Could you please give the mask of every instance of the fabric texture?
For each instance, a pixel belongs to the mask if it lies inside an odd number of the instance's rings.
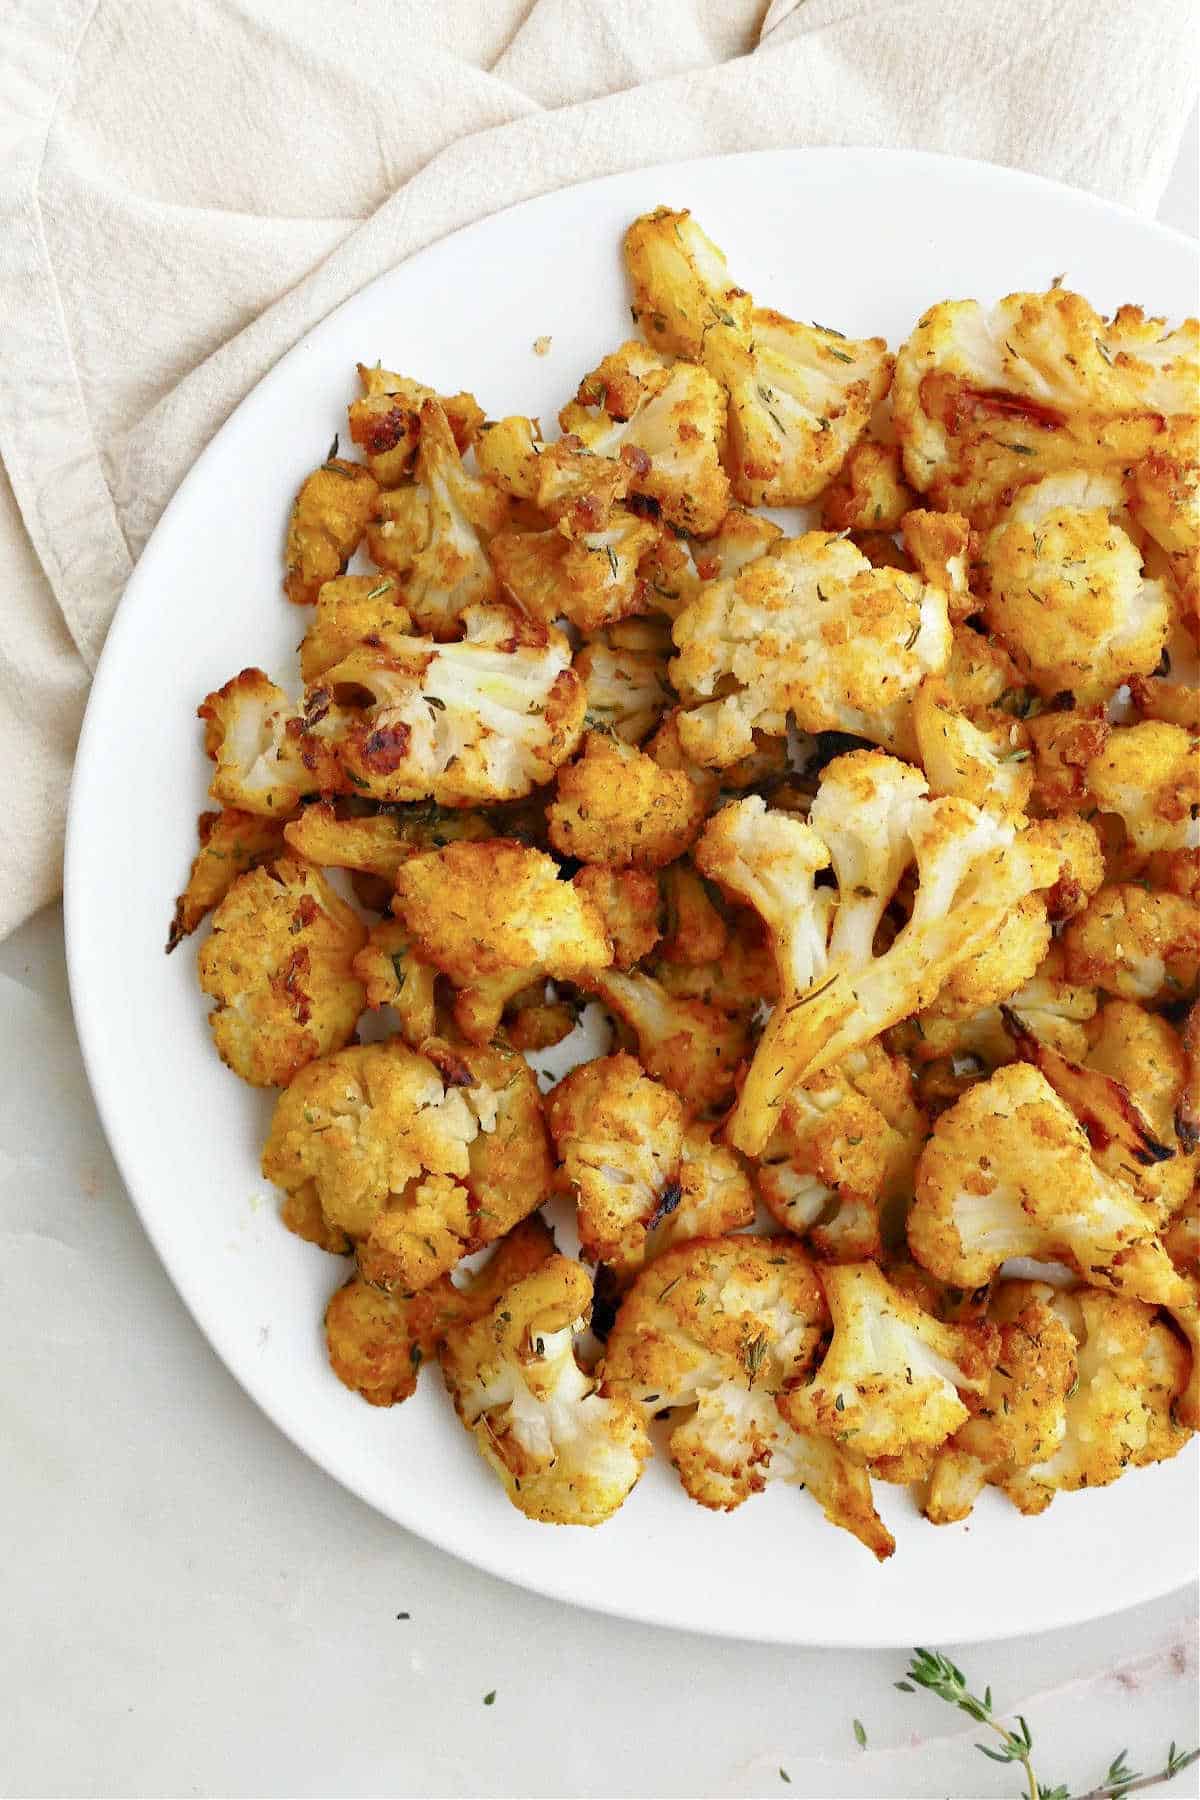
[[[773,146],[842,144],[925,148],[1030,169],[1152,212],[1172,166],[1197,78],[1197,21],[1190,0],[875,0],[445,0],[131,0],[8,0],[0,15],[0,568],[0,756],[19,771],[0,838],[0,936],[58,892],[67,776],[88,683],[125,582],[164,505],[213,431],[280,355],[342,299],[419,248],[499,208],[583,179],[691,156]]]

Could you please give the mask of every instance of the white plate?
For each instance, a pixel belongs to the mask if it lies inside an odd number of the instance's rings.
[[[346,1268],[283,1230],[257,1164],[271,1103],[230,1076],[212,1051],[190,943],[168,960],[162,950],[174,896],[186,877],[208,776],[194,709],[204,694],[250,663],[292,682],[303,619],[281,596],[281,539],[294,488],[343,426],[357,359],[401,369],[444,391],[473,390],[490,414],[539,413],[549,422],[584,372],[631,329],[618,245],[631,217],[661,202],[691,207],[762,304],[898,343],[930,301],[1045,287],[1060,271],[1104,311],[1130,299],[1177,317],[1195,304],[1196,254],[1188,240],[1082,194],[1000,168],[908,153],[778,151],[679,164],[570,188],[478,223],[416,256],[348,301],[284,358],[227,422],[180,487],[139,562],[107,642],[84,725],[71,800],[66,895],[71,990],[86,1063],[106,1132],[145,1226],[187,1305],[228,1367],[280,1428],[336,1478],[389,1516],[435,1543],[517,1583],[581,1605],[701,1631],[798,1643],[890,1645],[975,1639],[1038,1630],[1111,1612],[1182,1585],[1196,1568],[1196,1445],[1171,1464],[1139,1472],[1106,1490],[1062,1498],[1032,1521],[989,1492],[966,1525],[935,1530],[917,1516],[907,1490],[876,1488],[899,1546],[884,1568],[795,1489],[774,1488],[725,1518],[688,1502],[669,1466],[657,1459],[619,1516],[595,1532],[535,1526],[511,1508],[430,1373],[414,1400],[392,1411],[371,1409],[342,1388],[327,1368],[320,1329],[324,1302]],[[543,333],[553,338],[548,357],[531,352]]]

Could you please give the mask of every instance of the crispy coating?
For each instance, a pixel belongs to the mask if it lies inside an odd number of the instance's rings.
[[[197,714],[205,723],[204,750],[217,766],[208,792],[223,805],[273,819],[285,819],[304,797],[322,791],[336,791],[344,784],[325,736],[308,731],[288,696],[259,669],[246,669],[203,700]],[[335,723],[335,715],[321,725]]]
[[[428,803],[389,808],[383,812],[341,815],[329,801],[306,805],[284,828],[285,841],[297,855],[320,866],[344,868],[370,874],[392,883],[399,868],[409,858],[460,840],[477,841],[494,836],[494,827],[482,814]]]
[[[880,443],[869,436],[860,440],[850,452],[838,477],[827,486],[821,495],[821,525],[831,532],[851,531],[887,534],[899,530],[902,518],[915,506],[914,497],[904,478],[899,445]]]
[[[1060,470],[1119,471],[1150,451],[1168,431],[1171,415],[1193,413],[1200,362],[1200,326],[1193,318],[1175,331],[1127,306],[1106,322],[1079,295],[1057,288],[1043,294],[1012,294],[987,311],[975,301],[942,302],[928,309],[898,354],[892,392],[893,419],[909,482],[938,507],[963,511],[977,522],[1018,487]]]
[[[664,924],[658,954],[663,960],[692,967],[720,962],[729,942],[729,927],[721,912],[715,906],[705,882],[690,862],[682,860],[662,870],[659,878]]]
[[[728,394],[728,461],[735,496],[745,504],[794,505],[813,501],[839,472],[869,423],[873,411],[890,386],[893,364],[884,339],[852,340],[830,329],[799,323],[774,310],[755,308],[748,328],[717,324],[704,337],[703,361]]]
[[[1194,417],[1184,421],[1161,450],[1155,449],[1133,467],[1126,479],[1126,498],[1135,522],[1161,551],[1180,611],[1195,626],[1200,620],[1200,430]]]
[[[985,1324],[954,1326],[934,1320],[910,1295],[892,1286],[872,1262],[821,1266],[819,1276],[833,1320],[833,1338],[811,1384],[794,1388],[780,1400],[781,1411],[797,1428],[824,1435],[849,1448],[855,1458],[919,1457],[940,1445],[965,1422],[970,1410],[963,1397],[975,1404],[986,1393],[998,1346],[996,1329]]]
[[[298,604],[313,604],[322,585],[344,573],[349,561],[361,541],[380,491],[372,472],[360,464],[334,455],[305,479],[293,504],[287,530],[284,590],[290,600]]]
[[[448,1324],[460,1315],[458,1293],[446,1276],[420,1293],[404,1295],[387,1292],[356,1274],[332,1295],[325,1312],[325,1335],[330,1364],[338,1379],[373,1406],[391,1406],[406,1400],[415,1391],[421,1366],[435,1357],[437,1345]]]
[[[968,520],[962,514],[934,512],[914,507],[901,520],[901,533],[905,551],[923,580],[946,592],[951,623],[959,624],[979,609],[969,585],[970,529]]]
[[[537,626],[504,606],[470,607],[462,616],[465,638],[445,645],[415,638],[389,653],[362,646],[325,674],[321,687],[308,691],[306,718],[323,717],[337,691],[365,697],[338,726],[333,743],[344,777],[343,787],[385,802],[432,800],[454,806],[519,798],[546,781],[573,750],[582,731],[586,703],[583,685],[571,666],[570,646],[560,633]]]
[[[311,685],[363,642],[389,651],[410,633],[411,619],[393,577],[367,576],[342,576],[324,583],[316,595],[314,616],[300,647],[300,673],[306,685]]]
[[[1104,884],[1105,862],[1099,837],[1091,824],[1082,818],[1064,816],[1042,822],[1041,834],[1062,856],[1062,868],[1059,878],[1045,896],[1048,911],[1052,921],[1064,920],[1083,910],[1090,898]]]
[[[783,530],[764,516],[734,507],[727,512],[716,534],[699,541],[686,539],[670,529],[662,531],[653,553],[643,561],[641,572],[649,587],[655,609],[674,619],[701,594],[707,582],[734,577],[783,539]]]
[[[729,508],[729,481],[718,457],[726,426],[726,399],[717,381],[703,369],[683,362],[672,365],[634,340],[609,355],[581,382],[576,398],[558,414],[563,432],[579,439],[583,447],[602,457],[624,458],[631,470],[630,491],[657,503],[665,520],[679,529],[704,535],[716,532]]]
[[[1138,1301],[1083,1287],[1053,1294],[1048,1303],[1069,1328],[1075,1341],[1077,1384],[1066,1400],[1065,1435],[1050,1456],[1002,1480],[1003,1490],[1023,1514],[1043,1512],[1057,1492],[1109,1485],[1129,1468],[1171,1458],[1185,1445],[1189,1432],[1173,1419],[1173,1407],[1187,1379],[1188,1352],[1166,1325],[1156,1320],[1153,1308]]]
[[[548,624],[563,616],[581,631],[592,632],[650,609],[646,583],[639,576],[639,563],[658,540],[658,525],[622,508],[614,509],[602,527],[569,538],[560,530],[503,532],[493,539],[490,549],[497,578],[504,591],[528,616]]]
[[[1176,995],[1194,985],[1200,963],[1200,905],[1172,892],[1150,892],[1137,883],[1116,883],[1102,886],[1084,910],[1067,923],[1062,938],[1068,978],[1081,985],[1101,987],[1113,995],[1132,1000],[1153,1000]]]
[[[607,729],[627,743],[640,744],[654,729],[665,710],[674,703],[666,674],[671,645],[660,621],[630,620],[587,639],[573,664],[586,690],[586,724],[593,729]]]
[[[456,623],[466,609],[491,602],[497,595],[496,578],[487,553],[487,544],[506,524],[510,509],[507,496],[465,470],[448,421],[436,399],[422,402],[414,481],[381,493],[366,535],[370,555],[380,568],[397,577],[405,604],[420,631],[439,640],[456,636]]]
[[[421,434],[421,409],[424,402],[436,400],[446,418],[459,451],[464,452],[477,440],[485,416],[472,395],[465,393],[442,397],[421,383],[389,370],[358,364],[362,395],[348,406],[350,437],[363,453],[369,469],[382,488],[394,488],[411,474]]]
[[[636,219],[624,234],[624,256],[633,289],[632,313],[654,349],[698,361],[702,359],[708,332],[717,324],[748,330],[753,302],[750,295],[730,281],[725,257],[686,209],[677,211],[661,207]]]
[[[187,885],[177,899],[166,947],[169,954],[184,937],[192,933],[210,911],[222,901],[238,877],[262,862],[274,859],[284,851],[282,822],[230,807],[219,812],[203,812],[198,819],[199,850],[192,864]]]
[[[613,1515],[632,1490],[652,1449],[640,1409],[630,1401],[598,1395],[595,1382],[578,1361],[573,1339],[591,1309],[591,1282],[578,1264],[556,1254],[505,1289],[483,1317],[448,1329],[440,1355],[443,1374],[461,1421],[472,1432],[481,1454],[499,1476],[512,1503],[530,1518],[556,1524],[596,1525]]]
[[[601,864],[589,864],[580,869],[572,879],[575,887],[594,907],[612,944],[612,967],[621,970],[629,970],[653,950],[659,938],[660,895],[658,885],[652,875],[634,867],[618,868]]]
[[[1004,518],[988,535],[983,547],[983,611],[990,628],[999,634],[1030,681],[1048,698],[1068,690],[1082,706],[1104,699],[1133,676],[1149,676],[1160,661],[1171,617],[1163,583],[1146,577],[1138,548],[1110,515],[1110,505],[1119,503],[1119,489],[1082,475],[1052,478],[1023,489]]]
[[[315,1184],[308,1180],[284,1195],[279,1210],[279,1218],[286,1228],[302,1239],[334,1255],[348,1255],[353,1248],[352,1239],[338,1226],[330,1225],[322,1211]]]
[[[1132,846],[1142,855],[1198,847],[1200,837],[1200,744],[1193,735],[1175,724],[1149,721],[1113,729],[1101,751],[1087,762],[1083,779],[1101,810],[1120,815]]]
[[[892,569],[877,570],[845,539],[811,531],[760,558],[737,577],[713,583],[675,620],[674,637],[679,653],[671,664],[671,678],[690,708],[680,719],[680,737],[686,754],[709,766],[724,767],[752,749],[754,730],[782,737],[790,713],[804,731],[842,730],[886,744],[894,741],[921,678],[945,667],[952,649],[945,592]]]
[[[1168,1302],[1181,1293],[1180,1282],[1156,1234],[1156,1209],[1129,1182],[1111,1177],[1092,1157],[1087,1134],[1042,1073],[1024,1062],[1000,1067],[988,1080],[973,1087],[938,1120],[917,1164],[914,1204],[908,1216],[908,1240],[914,1256],[940,1280],[975,1288],[989,1281],[1007,1258],[1021,1255],[1062,1262],[1096,1284],[1151,1302]]]
[[[995,936],[970,961],[959,964],[942,987],[931,1011],[938,1016],[967,1019],[1024,989],[1042,963],[1051,945],[1051,932],[1045,900],[1040,894],[1029,894],[1014,907]]]
[[[196,959],[201,989],[217,1002],[208,1019],[221,1060],[254,1086],[284,1086],[313,1059],[340,1049],[352,1036],[365,1003],[364,990],[352,967],[366,939],[366,929],[354,911],[336,894],[317,869],[286,858],[240,876],[213,914],[212,931]]]
[[[371,928],[364,946],[353,959],[353,971],[364,986],[367,1006],[374,1010],[389,1004],[398,1015],[401,1036],[410,1047],[417,1049],[437,1030],[435,992],[436,970],[413,955],[405,926],[397,919],[384,919]]]
[[[778,978],[768,936],[759,918],[746,908],[734,908],[725,924],[727,933],[722,950],[713,952],[713,960],[702,962],[672,960],[661,953],[649,966],[657,981],[673,996],[704,1000],[730,1013],[752,1018],[763,1004],[771,1004],[778,996]]]
[[[706,999],[673,993],[650,973],[638,970],[624,972],[610,967],[581,983],[635,1034],[639,1059],[647,1071],[683,1097],[698,1113],[718,1108],[732,1096],[737,1068],[749,1045],[748,1020]]]
[[[561,854],[587,862],[654,870],[672,862],[686,851],[703,824],[705,803],[684,772],[665,769],[645,753],[610,734],[592,731],[584,737],[581,757],[559,769],[556,799],[546,808],[550,842]]]
[[[910,722],[917,759],[924,768],[932,794],[956,795],[975,804],[1020,811],[1027,805],[1034,786],[1034,771],[1026,726],[1019,720],[996,710],[979,723],[958,709],[951,684],[939,676],[927,676],[913,699]]]
[[[1079,1061],[1085,1057],[1088,1047],[1087,1025],[1096,1013],[1098,1003],[1094,990],[1067,982],[1061,945],[1055,940],[1030,981],[1008,997],[1005,1012],[1036,1039]],[[977,1074],[1016,1059],[1014,1038],[998,1004],[986,1007],[962,1019],[943,1013],[936,1004],[887,1035],[918,1068],[948,1058],[975,1063]]]

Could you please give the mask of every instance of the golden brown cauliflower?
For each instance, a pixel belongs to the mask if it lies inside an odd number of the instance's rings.
[[[421,958],[446,974],[459,990],[454,1015],[461,1031],[474,1042],[485,1043],[495,1030],[507,1000],[536,979],[548,977],[576,981],[608,966],[612,948],[595,907],[579,889],[560,879],[556,863],[544,853],[511,840],[495,839],[479,843],[460,843],[410,860],[397,871],[394,907]]]
[[[720,768],[750,751],[755,729],[782,737],[790,713],[804,731],[842,730],[886,744],[894,742],[922,677],[945,667],[952,647],[945,592],[892,569],[875,570],[847,539],[811,531],[758,559],[738,577],[709,584],[675,622],[674,637],[679,653],[670,666],[671,679],[689,706],[678,725],[684,751],[698,762]]]
[[[1120,484],[1082,473],[1050,477],[1024,489],[985,540],[982,551],[983,615],[1033,683],[1047,698],[1068,690],[1082,706],[1105,699],[1133,676],[1149,676],[1160,660],[1171,617],[1164,585],[1145,576],[1140,552],[1126,532],[1112,520],[1111,509],[1120,505]]]
[[[378,483],[367,468],[336,455],[336,439],[329,459],[305,479],[293,504],[287,531],[284,590],[291,601],[298,604],[313,604],[323,583],[343,574],[361,539],[374,509],[379,491]]]
[[[752,298],[729,280],[725,257],[686,209],[677,211],[662,206],[636,219],[624,234],[624,256],[634,293],[632,314],[654,349],[698,361],[702,359],[707,333],[717,324],[749,328]]]
[[[341,715],[335,708],[310,731],[285,693],[259,668],[244,670],[202,701],[197,714],[205,722],[204,748],[217,767],[208,792],[224,806],[276,819],[288,818],[305,795],[339,790],[344,784],[327,736]]]
[[[300,664],[303,681],[310,686],[361,643],[389,650],[410,634],[411,620],[393,577],[375,576],[342,576],[324,583],[316,595],[316,612],[300,646]]]
[[[860,440],[851,451],[839,475],[821,494],[821,524],[827,530],[890,533],[897,531],[905,514],[915,506],[914,496],[904,480],[900,448],[895,444],[885,444],[868,437]]]
[[[380,802],[433,800],[455,806],[522,797],[548,779],[573,750],[582,732],[586,701],[583,686],[571,666],[570,645],[560,633],[536,625],[504,606],[469,607],[462,617],[463,640],[441,644],[414,638],[386,653],[363,645],[326,673],[306,699],[306,725],[322,720],[339,690],[355,699],[334,731],[333,745],[347,785]]]
[[[684,362],[672,364],[634,340],[607,356],[580,384],[576,398],[558,414],[562,430],[595,455],[624,460],[631,471],[630,491],[657,503],[666,522],[680,529],[704,535],[717,531],[729,507],[729,481],[718,457],[726,426],[726,399],[717,381],[703,369]]]
[[[652,1075],[682,1096],[693,1110],[704,1112],[719,1108],[732,1096],[737,1068],[749,1045],[747,1014],[693,995],[672,993],[663,981],[644,971],[607,968],[581,982],[632,1032],[641,1064]]]
[[[932,1318],[911,1296],[892,1286],[873,1262],[820,1266],[818,1273],[834,1323],[832,1339],[811,1383],[793,1388],[780,1401],[781,1412],[798,1429],[824,1435],[845,1446],[857,1460],[915,1456],[934,1450],[965,1422],[970,1409],[963,1397],[976,1404],[986,1392],[997,1353],[996,1331],[987,1325],[949,1325]]]
[[[1102,988],[1114,995],[1131,1000],[1153,1000],[1178,994],[1194,985],[1200,960],[1200,904],[1171,892],[1150,892],[1137,882],[1103,885],[1084,910],[1066,924],[1062,940],[1070,981]]]
[[[804,504],[816,498],[841,469],[849,453],[866,431],[873,410],[890,386],[893,364],[884,339],[852,340],[831,328],[799,323],[772,309],[755,308],[747,328],[717,323],[705,336],[702,360],[728,394],[728,464],[736,497],[746,504],[782,506]]]
[[[558,770],[556,799],[546,808],[550,841],[561,854],[587,862],[654,870],[667,865],[685,852],[704,823],[705,804],[685,773],[666,769],[634,747],[607,733],[592,731],[584,737],[581,757]]]
[[[350,436],[364,454],[369,469],[382,488],[395,488],[410,474],[421,435],[421,409],[424,402],[436,400],[447,420],[459,450],[464,452],[476,440],[484,422],[484,414],[472,395],[439,396],[431,389],[395,372],[359,364],[358,371],[363,395],[348,405]]]
[[[721,1234],[753,1222],[753,1192],[735,1153],[713,1143],[704,1126],[687,1127],[684,1103],[666,1086],[646,1075],[633,1057],[618,1053],[574,1068],[551,1092],[547,1109],[549,1129],[562,1165],[561,1182],[575,1195],[581,1248],[586,1260],[610,1264],[621,1281],[681,1239]]]
[[[708,886],[690,862],[682,859],[662,871],[659,877],[663,917],[663,933],[658,954],[665,961],[697,966],[719,961],[726,950],[730,935],[728,924],[713,902]]]
[[[1009,997],[1002,1013],[1000,1004],[985,1007],[964,1018],[940,1011],[940,998],[933,1006],[888,1034],[918,1068],[946,1058],[975,1065],[977,1074],[1017,1059],[1018,1052],[1007,1018],[1039,1041],[1078,1061],[1088,1055],[1088,1025],[1097,1011],[1098,1002],[1093,988],[1075,986],[1066,980],[1061,945],[1054,941],[1033,977]]]
[[[285,1086],[306,1065],[349,1042],[365,1004],[364,990],[353,970],[353,961],[366,939],[366,928],[351,907],[340,899],[317,869],[286,858],[240,876],[214,913],[211,932],[197,958],[200,987],[217,1002],[208,1019],[221,1060],[254,1086]]]
[[[653,553],[643,561],[641,572],[651,591],[646,602],[673,620],[697,598],[709,581],[734,577],[783,539],[783,529],[766,517],[737,507],[729,509],[716,534],[701,540],[690,540],[669,529],[662,530]]]
[[[629,620],[588,638],[573,663],[586,691],[586,722],[590,727],[609,730],[626,742],[639,744],[654,730],[665,710],[674,703],[667,681],[667,666],[671,645],[664,621]]]
[[[1126,497],[1135,522],[1161,551],[1182,616],[1191,620],[1194,628],[1200,619],[1200,430],[1193,415],[1170,434],[1162,449],[1154,449],[1134,467],[1126,479]]]
[[[440,1354],[443,1375],[462,1423],[473,1433],[479,1452],[499,1476],[513,1505],[535,1521],[595,1526],[615,1514],[636,1483],[652,1448],[640,1408],[629,1401],[598,1395],[594,1379],[579,1362],[573,1340],[589,1316],[593,1286],[580,1264],[553,1255],[503,1290],[483,1317],[448,1328]]]
[[[650,953],[659,939],[660,894],[658,884],[652,875],[635,868],[620,868],[599,864],[587,864],[572,877],[574,887],[594,905],[612,945],[612,966],[621,970],[630,969]]]
[[[351,801],[346,813],[329,801],[308,804],[284,827],[284,839],[296,854],[317,865],[363,872],[391,883],[400,865],[411,857],[462,840],[477,841],[494,836],[496,827],[480,813],[428,803],[389,807],[378,813],[361,811],[361,803]]]
[[[996,712],[978,722],[959,709],[950,683],[935,675],[923,680],[914,698],[909,722],[916,756],[926,774],[932,794],[957,795],[975,804],[1020,811],[1028,803],[1035,781],[1027,728],[1019,719]]]
[[[999,1349],[984,1401],[937,1453],[924,1506],[925,1515],[935,1524],[955,1523],[968,1516],[984,1484],[1006,1482],[1033,1464],[1045,1462],[1058,1448],[1066,1434],[1066,1402],[1077,1380],[1074,1334],[1051,1305],[1055,1291],[1044,1284],[1009,1280],[996,1289],[989,1315],[999,1328]]]
[[[669,1451],[687,1493],[706,1507],[731,1511],[775,1478],[807,1487],[830,1521],[848,1530],[883,1560],[895,1545],[874,1510],[868,1474],[829,1440],[792,1427],[784,1417],[785,1390],[810,1372],[829,1319],[821,1288],[802,1249],[788,1238],[727,1237],[697,1240],[674,1247],[641,1272],[623,1302],[606,1343],[602,1392],[620,1395],[651,1413],[672,1408]]]
[[[1106,322],[1078,295],[1059,288],[1043,294],[1013,294],[986,311],[977,301],[942,302],[928,309],[898,354],[891,396],[893,417],[909,482],[941,508],[960,510],[978,520],[995,502],[1020,485],[1060,470],[1120,471],[1151,450],[1167,430],[1170,417],[1193,412],[1200,361],[1200,325],[1191,319],[1175,331],[1127,306]]]
[[[384,919],[371,928],[364,946],[353,960],[354,973],[364,985],[367,1005],[374,1010],[389,1004],[398,1015],[401,1036],[411,1047],[419,1049],[425,1040],[435,1035],[437,1029],[435,996],[436,970],[412,954],[406,927],[397,919]]]
[[[1066,1401],[1066,1431],[1052,1454],[1002,1481],[1003,1490],[1023,1514],[1038,1514],[1050,1504],[1056,1492],[1109,1485],[1129,1468],[1167,1459],[1181,1450],[1190,1433],[1173,1419],[1173,1408],[1187,1378],[1188,1351],[1148,1305],[1082,1286],[1068,1292],[1054,1292],[1047,1302],[1074,1337],[1078,1378]]]
[[[580,630],[588,633],[649,610],[647,589],[639,574],[639,563],[658,541],[659,529],[654,522],[617,507],[601,527],[568,537],[559,529],[503,532],[495,537],[489,547],[500,587],[528,616],[548,624],[563,616]]]
[[[1155,721],[1148,721],[1112,730],[1102,750],[1085,765],[1085,784],[1102,811],[1120,815],[1133,848],[1141,855],[1200,847],[1200,741],[1177,725]]]
[[[370,1283],[357,1273],[331,1296],[325,1312],[325,1335],[330,1364],[339,1380],[373,1406],[392,1406],[409,1398],[416,1388],[421,1366],[435,1357],[437,1346],[448,1324],[461,1316],[460,1295],[446,1276],[419,1293],[397,1295]]]
[[[907,1221],[908,1242],[915,1258],[941,1280],[972,1289],[988,1282],[1007,1258],[1023,1256],[1064,1263],[1096,1285],[1152,1302],[1168,1303],[1181,1293],[1181,1283],[1156,1233],[1157,1211],[1127,1180],[1115,1179],[1093,1159],[1086,1131],[1040,1071],[1022,1062],[1001,1067],[940,1116],[917,1164],[915,1199]]]
[[[957,626],[978,610],[979,603],[969,588],[970,524],[964,515],[913,508],[901,520],[901,533],[904,549],[922,579],[947,593],[950,620]]]
[[[193,861],[185,890],[178,896],[166,946],[168,954],[175,949],[182,938],[193,933],[206,915],[223,899],[239,876],[264,861],[274,860],[285,850],[282,822],[230,807],[220,812],[203,812],[198,819],[199,850]]]

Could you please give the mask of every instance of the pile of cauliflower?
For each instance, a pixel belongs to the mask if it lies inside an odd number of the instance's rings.
[[[639,337],[606,354],[559,413],[559,433],[361,365],[348,428],[358,458],[332,453],[301,485],[287,529],[285,591],[306,618],[297,690],[250,667],[201,703],[214,800],[167,947],[213,916],[197,962],[217,1051],[237,1076],[278,1093],[262,1161],[289,1229],[350,1266],[324,1318],[333,1372],[373,1406],[402,1402],[436,1361],[456,1411],[517,1508],[538,1521],[596,1525],[622,1505],[656,1446],[702,1506],[731,1510],[774,1479],[795,1485],[880,1559],[894,1550],[873,1484],[910,1484],[932,1522],[963,1520],[988,1484],[1025,1512],[1178,1452],[1199,1421],[1200,762],[1199,757],[1200,324],[1171,329],[1128,306],[1107,321],[1066,289],[931,306],[899,351],[757,305],[690,214],[662,209],[633,222],[624,244]],[[540,1211],[550,1201],[577,1257],[563,1253]]]

